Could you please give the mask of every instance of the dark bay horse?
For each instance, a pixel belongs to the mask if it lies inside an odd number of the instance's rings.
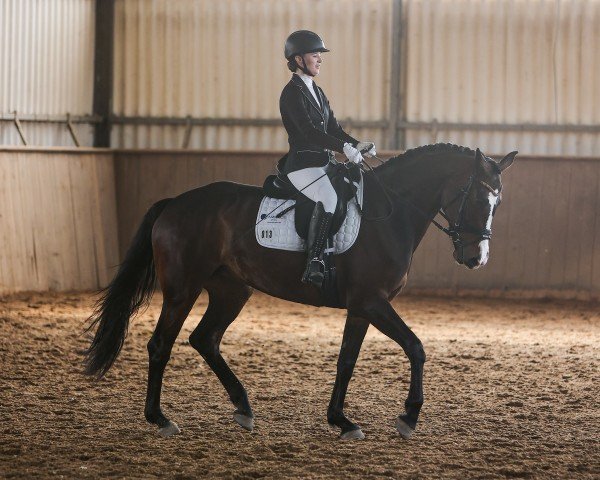
[[[208,308],[189,340],[221,381],[235,407],[234,420],[248,431],[253,428],[254,417],[245,388],[220,353],[220,342],[226,330],[239,314],[254,289],[286,300],[318,306],[322,300],[315,287],[300,282],[306,253],[275,250],[259,246],[254,235],[255,220],[263,193],[259,187],[226,182],[219,182],[189,191],[173,199],[163,199],[152,206],[145,216],[114,279],[104,291],[90,320],[90,329],[96,328],[95,335],[86,353],[86,373],[100,377],[106,373],[117,357],[125,340],[130,317],[151,299],[157,278],[163,294],[162,312],[148,345],[149,369],[145,415],[148,421],[158,426],[160,435],[169,436],[179,432],[179,428],[162,413],[160,403],[163,374],[176,337],[203,288],[210,294]],[[404,413],[397,418],[396,429],[407,439],[415,429],[423,400],[422,383],[425,354],[421,342],[389,304],[405,285],[414,252],[438,212],[449,221],[446,231],[452,239],[455,260],[470,269],[485,265],[488,260],[492,218],[501,198],[501,172],[511,165],[517,152],[513,152],[497,162],[477,151],[449,144],[437,144],[416,148],[391,159],[365,176],[364,217],[358,238],[350,250],[335,257],[340,308],[347,309],[347,318],[337,365],[337,374],[327,414],[328,423],[340,428],[342,439],[365,438],[359,426],[346,417],[343,410],[345,395],[365,335],[370,324],[399,344],[409,359],[411,372],[410,385]],[[373,221],[377,213],[381,221]]]

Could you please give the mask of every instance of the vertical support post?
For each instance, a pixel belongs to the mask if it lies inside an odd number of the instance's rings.
[[[392,0],[392,4],[391,57],[390,101],[389,122],[389,130],[388,128],[389,141],[388,148],[395,150],[402,148],[404,143],[403,131],[401,135],[401,122],[404,117],[404,77],[403,67],[404,61],[404,55],[403,0]]]
[[[96,0],[95,15],[95,41],[94,64],[94,80],[93,113],[103,119],[95,125],[94,130],[94,147],[110,147],[113,82],[114,15],[114,0]]]

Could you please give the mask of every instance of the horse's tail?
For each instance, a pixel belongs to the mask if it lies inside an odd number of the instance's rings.
[[[102,290],[101,296],[95,305],[94,312],[88,320],[90,323],[86,330],[88,332],[97,326],[95,334],[90,346],[84,352],[85,373],[100,378],[108,371],[116,359],[123,345],[127,332],[130,317],[138,311],[140,307],[148,305],[155,288],[156,277],[151,240],[152,229],[155,222],[167,204],[172,199],[163,199],[152,206],[145,215],[137,232],[116,275],[108,286]]]

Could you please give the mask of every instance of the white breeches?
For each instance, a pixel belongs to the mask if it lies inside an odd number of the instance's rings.
[[[306,196],[316,202],[323,202],[324,210],[329,213],[333,213],[336,207],[337,201],[337,195],[329,179],[325,173],[325,168],[313,167],[315,168],[306,168],[292,172],[287,175],[292,184]]]

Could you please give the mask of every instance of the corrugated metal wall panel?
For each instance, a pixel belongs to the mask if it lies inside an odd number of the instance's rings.
[[[91,114],[93,93],[94,12],[95,0],[0,0],[0,101],[0,113],[7,114],[16,111],[20,114],[47,115],[65,115],[68,111],[73,115]],[[65,125],[24,123],[23,128],[28,142],[33,145],[73,145]],[[0,144],[22,144],[13,124],[0,122]],[[81,144],[89,146],[92,142],[92,130],[90,126],[75,125]]]
[[[408,30],[407,89],[407,120],[476,123],[600,124],[600,110],[596,107],[600,101],[600,0],[460,0],[412,0],[407,2],[405,12]],[[600,135],[591,133],[566,133],[439,130],[412,130],[407,133],[407,148],[436,141],[481,146],[485,151],[502,152],[516,148],[525,153],[545,153],[591,155],[600,149]]]
[[[381,120],[388,114],[390,37],[391,33],[391,0],[322,0],[318,1],[276,0],[230,0],[198,2],[193,0],[167,1],[117,0],[115,28],[115,75],[114,110],[116,115],[133,116],[180,116],[257,119],[279,118],[279,95],[289,76],[283,56],[283,45],[288,33],[303,27],[320,32],[332,52],[324,56],[323,72],[317,80],[329,97],[339,119],[349,117],[360,120]],[[287,140],[283,127],[206,127],[194,126],[190,140],[189,148],[286,148]],[[121,147],[180,147],[186,127],[114,126],[113,145]],[[377,142],[384,141],[380,131],[361,132]],[[340,21],[340,11],[344,12],[344,21]]]
[[[323,72],[318,79],[330,98],[339,119],[386,120],[390,116],[391,45],[393,0],[222,0],[216,1],[116,0],[114,111],[116,115],[222,117],[250,119],[278,118],[278,96],[289,75],[281,52],[284,39],[293,29],[308,28],[321,32],[332,52],[326,55]],[[403,58],[406,81],[406,120],[442,122],[600,124],[600,48],[600,0],[405,0],[403,15],[407,30],[407,56]],[[94,0],[0,0],[0,88],[0,113],[18,112],[37,115],[90,114],[93,94]],[[478,145],[488,152],[501,152],[516,148],[528,153],[592,154],[600,149],[600,136],[596,133],[548,133],[435,129],[408,130],[406,147],[439,141]],[[286,137],[282,127],[193,127],[189,148],[286,148]],[[113,145],[120,147],[181,147],[185,126],[114,126]],[[72,141],[64,125],[23,123],[30,145],[72,145]],[[389,133],[381,129],[350,129],[356,137],[375,140],[381,148],[389,145]],[[0,121],[0,144],[21,144],[14,125]],[[74,125],[84,146],[91,144],[92,127],[85,125]]]

